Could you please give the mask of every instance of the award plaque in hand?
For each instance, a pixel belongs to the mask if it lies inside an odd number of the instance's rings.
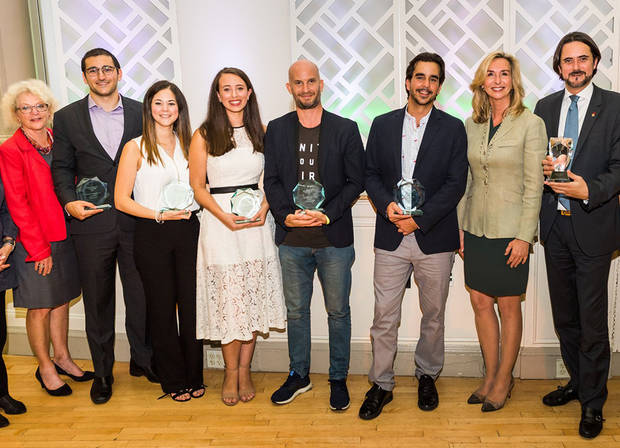
[[[423,215],[423,211],[419,209],[423,204],[425,199],[425,190],[422,184],[416,179],[404,180],[406,179],[401,179],[396,186],[394,190],[394,197],[396,204],[402,209],[403,214],[415,216]]]
[[[186,183],[179,181],[173,181],[164,186],[160,194],[159,202],[161,211],[172,210],[176,211],[180,210],[184,210],[191,206],[194,198],[194,194],[192,188]]]
[[[76,194],[78,199],[89,202],[95,205],[95,208],[100,209],[109,208],[112,206],[104,202],[110,197],[107,184],[96,177],[90,178],[82,178],[76,187]],[[90,206],[86,209],[92,209]]]
[[[553,170],[548,179],[554,182],[570,182],[571,180],[567,174],[567,170],[570,165],[574,153],[573,142],[572,138],[563,138],[553,137],[549,139],[548,155],[552,157]]]
[[[296,206],[303,210],[311,210],[324,211],[321,206],[325,200],[325,194],[324,187],[318,182],[314,180],[300,180],[293,190],[293,199]]]
[[[254,190],[250,188],[244,188],[242,189],[237,189],[230,200],[232,213],[238,216],[245,217],[244,219],[234,221],[239,224],[254,222],[259,221],[251,219],[259,212],[264,194],[259,190]]]

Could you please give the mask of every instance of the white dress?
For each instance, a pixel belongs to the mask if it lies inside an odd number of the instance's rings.
[[[285,328],[285,312],[280,265],[274,239],[275,224],[270,212],[263,226],[231,231],[209,211],[203,210],[200,217],[200,229],[197,260],[197,339],[220,340],[224,344],[237,340],[252,340],[254,330],[266,335],[270,328]],[[238,146],[220,157],[208,156],[207,173],[210,187],[225,187],[258,183],[264,167],[264,157],[262,153],[255,152],[244,128],[236,128],[233,135]],[[231,212],[230,199],[233,193],[212,195],[224,212]]]

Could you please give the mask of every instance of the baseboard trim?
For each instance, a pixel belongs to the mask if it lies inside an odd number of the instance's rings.
[[[556,379],[556,363],[560,356],[559,346],[547,346],[545,347],[523,347],[514,369],[515,377],[526,379]],[[479,347],[474,344],[446,343],[443,376],[458,377],[480,377],[483,373],[483,363]],[[287,372],[289,367],[288,347],[286,338],[271,338],[258,341],[252,367],[255,371],[276,372]],[[351,359],[349,373],[354,374],[367,374],[372,360],[371,346],[369,341],[353,341],[351,345]],[[14,355],[32,355],[25,329],[21,327],[9,327],[5,352]],[[394,366],[396,375],[413,375],[414,365],[415,343],[399,344]],[[311,354],[312,362],[311,373],[327,373],[329,366],[329,349],[327,340],[313,341]],[[69,330],[69,346],[74,359],[90,359],[90,353],[84,331]],[[129,361],[130,355],[128,340],[125,333],[116,333],[115,356],[118,361]],[[610,376],[620,376],[620,352],[614,352],[612,356]],[[205,368],[208,350],[219,350],[217,343],[213,344],[205,343]]]

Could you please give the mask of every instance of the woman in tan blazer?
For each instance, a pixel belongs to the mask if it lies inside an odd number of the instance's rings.
[[[458,208],[461,243],[460,253],[464,260],[466,282],[475,316],[475,323],[486,369],[483,384],[467,399],[470,404],[482,404],[482,412],[494,411],[502,408],[513,387],[512,370],[519,351],[522,332],[521,297],[526,291],[529,267],[528,258],[537,227],[543,184],[540,162],[545,156],[547,137],[543,121],[524,107],[522,100],[524,95],[518,62],[513,56],[498,52],[488,55],[480,64],[470,87],[473,92],[473,114],[467,121],[469,173],[467,190]],[[501,322],[501,331],[494,305],[497,300]]]

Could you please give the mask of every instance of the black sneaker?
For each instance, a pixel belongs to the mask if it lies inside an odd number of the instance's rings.
[[[350,404],[350,399],[348,391],[346,384],[346,380],[329,380],[330,384],[330,409],[334,411],[343,411],[349,408]]]
[[[285,383],[276,391],[271,395],[271,401],[275,404],[283,405],[289,403],[297,396],[311,389],[312,388],[312,384],[308,375],[302,378],[300,375],[293,371],[291,371]]]

